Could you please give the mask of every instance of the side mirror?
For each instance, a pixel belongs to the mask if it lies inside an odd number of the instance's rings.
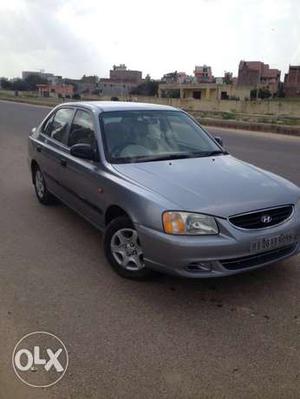
[[[36,132],[37,128],[35,126],[33,129],[32,127],[31,133],[34,134]]]
[[[221,146],[223,147],[224,146],[223,139],[221,137],[215,136],[214,138],[217,143]]]
[[[95,158],[94,152],[90,144],[74,144],[70,149],[70,154],[76,157],[88,160],[94,160]]]

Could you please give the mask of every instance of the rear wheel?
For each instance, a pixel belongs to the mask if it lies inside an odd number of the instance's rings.
[[[44,205],[48,205],[53,204],[56,200],[56,199],[47,189],[44,177],[39,167],[37,165],[33,170],[33,179],[36,195],[40,203]]]
[[[116,272],[123,277],[131,279],[142,280],[147,279],[153,276],[154,272],[145,266],[141,244],[136,229],[128,217],[123,216],[115,219],[109,224],[106,230],[104,240],[104,248],[107,259]]]

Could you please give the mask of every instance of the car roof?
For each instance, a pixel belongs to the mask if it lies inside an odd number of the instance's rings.
[[[79,101],[77,102],[62,103],[61,106],[72,106],[89,108],[89,109],[100,112],[120,111],[139,110],[171,110],[176,111],[177,109],[173,107],[164,105],[147,103],[130,102],[108,101]]]

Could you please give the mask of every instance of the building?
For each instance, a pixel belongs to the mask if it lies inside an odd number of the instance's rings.
[[[142,71],[131,70],[127,69],[126,65],[121,64],[118,66],[114,65],[112,71],[110,69],[109,78],[103,78],[99,80],[99,94],[106,96],[125,96],[129,95],[132,89],[136,87],[143,82],[142,75]]]
[[[47,84],[41,84],[37,85],[39,95],[43,97],[48,97],[52,96],[63,97],[71,98],[74,94],[74,86],[69,84],[61,84],[57,85]]]
[[[212,83],[214,82],[214,78],[212,74],[212,69],[210,66],[204,65],[202,66],[195,66],[195,68],[194,72],[195,78],[198,83]]]
[[[286,75],[285,73],[284,86],[284,91],[285,95],[289,97],[296,96],[300,96],[300,66],[289,66],[289,71]]]
[[[47,73],[42,70],[40,71],[22,71],[22,78],[23,80],[28,78],[30,76],[36,76],[42,79],[43,79],[47,80],[50,84],[55,85],[57,85],[62,82],[62,76],[55,75],[51,73]]]
[[[131,70],[127,69],[126,65],[125,64],[121,64],[118,66],[114,65],[112,70],[110,70],[110,80],[111,80],[115,82],[131,82],[135,84],[139,84],[141,82],[142,78],[142,73],[141,71]]]
[[[189,80],[190,82],[190,77],[184,72],[180,72],[174,71],[176,72],[171,72],[164,75],[163,76],[161,80],[161,82],[166,83],[174,83],[183,84],[188,82]]]
[[[268,88],[273,95],[278,91],[280,83],[280,79],[281,71],[277,69],[271,69],[268,64],[258,61],[245,61],[241,60],[239,65],[239,69],[237,83],[238,86],[252,86],[253,88],[264,87]]]
[[[62,81],[62,83],[68,84],[73,86],[74,88],[74,93],[80,95],[84,94],[87,95],[99,94],[99,78],[96,76],[90,76],[82,75],[84,76],[80,79],[71,79],[67,78]]]
[[[236,100],[241,99],[250,98],[250,94],[252,87],[247,86],[241,87],[234,85],[224,84],[222,77],[219,83],[189,83],[185,84],[171,83],[162,83],[159,85],[158,94],[159,97],[169,97],[173,98],[176,97],[180,97],[180,99],[194,99],[207,101],[224,100],[232,99]]]
[[[22,78],[23,80],[27,78],[32,75],[35,76],[42,77],[42,72],[40,71],[22,71]]]

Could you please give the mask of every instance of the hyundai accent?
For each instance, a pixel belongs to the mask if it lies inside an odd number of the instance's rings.
[[[108,261],[115,271],[125,278],[145,279],[156,271],[171,273],[188,277],[218,277],[255,269],[300,253],[300,188],[281,177],[235,158],[224,149],[220,138],[214,138],[189,115],[183,111],[167,106],[122,102],[100,102],[89,102],[65,103],[54,108],[29,137],[28,153],[32,180],[38,200],[45,205],[51,204],[55,199],[59,199],[81,215],[104,233],[104,250]]]

